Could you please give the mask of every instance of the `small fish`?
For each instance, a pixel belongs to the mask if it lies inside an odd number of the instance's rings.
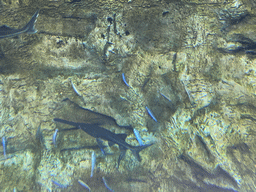
[[[94,151],[92,152],[91,161],[91,173],[90,177],[93,177],[94,168],[96,163],[96,156]]]
[[[122,78],[125,84],[129,87],[130,87],[125,78],[125,76],[123,72],[122,74]]]
[[[56,147],[57,145],[57,137],[58,129],[56,129],[53,135],[53,138],[52,138],[54,146]]]
[[[102,177],[102,179],[106,188],[110,191],[114,192],[115,191],[111,189],[108,185],[104,177]]]
[[[39,140],[40,140],[41,134],[41,129],[40,131],[41,127],[41,126],[40,124],[36,132],[36,139]]]
[[[157,120],[149,108],[146,106],[146,109],[148,113],[155,122],[159,122]]]
[[[5,137],[2,137],[3,153],[5,158],[6,158],[6,141]]]
[[[52,182],[53,183],[60,188],[67,188],[67,186],[59,183],[57,181],[51,180]]]
[[[71,79],[70,80],[72,87],[77,95],[81,97],[82,95],[81,94],[77,89],[73,83]]]
[[[171,102],[172,102],[171,99],[170,99],[166,96],[160,92],[161,95],[166,99]]]
[[[116,54],[114,51],[110,50],[109,51],[110,53],[115,54]]]
[[[37,130],[36,135],[36,139],[42,146],[44,144],[44,140],[43,135],[41,131],[41,124],[40,124]]]
[[[33,34],[37,32],[37,31],[34,27],[34,25],[39,14],[39,10],[37,10],[34,15],[33,15],[31,19],[25,26],[20,29],[17,29],[11,28],[5,25],[0,26],[0,39],[3,38],[13,37],[19,35],[23,33]]]
[[[91,188],[85,183],[81,180],[78,180],[78,183],[82,186],[90,191],[91,191]]]
[[[134,130],[134,134],[136,138],[140,145],[141,146],[145,145],[144,144],[138,130],[137,131],[134,127],[133,132]]]

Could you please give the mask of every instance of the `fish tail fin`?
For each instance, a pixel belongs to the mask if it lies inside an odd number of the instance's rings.
[[[39,14],[39,10],[37,10],[34,15],[33,15],[31,19],[23,28],[24,31],[26,31],[26,33],[31,34],[33,34],[37,32],[37,30],[36,30],[34,25],[36,21]]]
[[[140,146],[137,146],[132,149],[131,150],[133,154],[140,163],[141,160],[141,156],[140,158],[139,152],[148,147],[154,144],[154,143],[150,144]]]

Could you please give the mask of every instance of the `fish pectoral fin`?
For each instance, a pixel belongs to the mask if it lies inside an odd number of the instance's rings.
[[[103,145],[103,141],[101,139],[97,138],[96,139],[97,143],[99,147],[100,148],[102,153],[104,154],[102,155],[106,155],[106,153],[104,149],[106,146]]]
[[[121,149],[120,147],[121,151],[120,155],[118,159],[118,163],[117,168],[118,169],[121,161],[124,157],[126,153],[126,149],[121,147]]]
[[[128,148],[123,147],[125,146],[119,145],[119,148],[121,152],[124,151],[128,150],[126,149]]]
[[[122,134],[117,134],[117,136],[121,139],[125,141],[125,140],[127,136],[128,135],[124,133]]]
[[[112,147],[115,143],[111,141],[108,141],[109,148],[110,147]]]

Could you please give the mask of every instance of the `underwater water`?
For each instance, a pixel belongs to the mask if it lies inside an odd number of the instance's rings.
[[[0,135],[2,145],[0,149],[0,191],[120,191],[125,192],[168,191],[255,191],[256,186],[256,95],[256,54],[255,17],[256,3],[252,1],[223,0],[219,1],[177,0],[121,1],[45,0],[27,1],[1,0],[0,5]]]

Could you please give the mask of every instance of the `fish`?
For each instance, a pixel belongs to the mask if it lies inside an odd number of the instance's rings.
[[[90,191],[91,191],[91,189],[86,183],[79,179],[78,182],[79,184]]]
[[[56,129],[53,135],[53,138],[52,138],[54,146],[56,147],[57,143],[57,137],[58,129]]]
[[[91,161],[91,165],[92,169],[91,167],[91,173],[90,177],[93,177],[94,168],[96,163],[96,156],[94,151],[92,152]]]
[[[115,54],[116,54],[114,51],[110,50],[109,51],[110,53]]]
[[[157,120],[149,108],[147,106],[145,107],[148,113],[155,122],[159,122]]]
[[[5,158],[6,158],[6,141],[5,137],[2,137],[3,153]]]
[[[61,113],[62,115],[61,117],[64,119],[72,121],[73,121],[74,118],[76,122],[89,123],[94,124],[94,123],[98,124],[102,126],[110,126],[118,128],[125,129],[132,131],[133,129],[133,127],[129,125],[130,126],[124,126],[118,125],[116,121],[113,117],[103,114],[93,111],[89,109],[84,108],[80,106],[74,102],[67,98],[65,98],[61,103],[60,105],[60,109],[64,111],[65,111],[69,112],[65,114]]]
[[[37,31],[34,27],[34,25],[36,21],[39,14],[39,10],[38,9],[32,17],[30,21],[23,27],[19,29],[11,28],[5,25],[0,26],[0,39],[3,38],[14,37],[23,33],[32,34],[36,33]]]
[[[123,82],[124,82],[126,86],[130,87],[130,86],[127,82],[125,78],[124,72],[123,74],[122,72],[122,76]]]
[[[138,130],[137,131],[134,127],[133,132],[134,130],[134,134],[136,138],[140,145],[141,146],[145,145],[144,144]]]
[[[73,83],[71,79],[70,78],[71,85],[76,94],[81,97],[82,95],[77,89]]]
[[[170,102],[172,102],[171,99],[170,99],[166,96],[160,92],[161,95]]]
[[[54,118],[54,121],[74,126],[79,128],[91,136],[97,139],[102,139],[108,141],[108,143],[110,147],[115,144],[118,144],[121,151],[121,154],[118,161],[118,166],[127,149],[131,150],[131,151],[135,157],[140,163],[141,159],[141,158],[139,154],[140,151],[154,144],[154,143],[149,144],[141,146],[133,146],[125,142],[125,140],[127,136],[127,134],[116,134],[104,128],[99,126],[99,124],[95,124],[79,123],[74,122],[56,118]]]
[[[44,145],[44,140],[43,135],[41,129],[41,124],[40,124],[36,132],[36,138],[37,142],[41,144],[42,145]]]
[[[53,184],[55,184],[57,187],[62,188],[67,188],[67,185],[64,185],[56,181],[52,180],[51,180]]]
[[[114,192],[115,191],[111,189],[108,185],[105,178],[103,176],[102,178],[103,182],[106,188],[110,191]]]

